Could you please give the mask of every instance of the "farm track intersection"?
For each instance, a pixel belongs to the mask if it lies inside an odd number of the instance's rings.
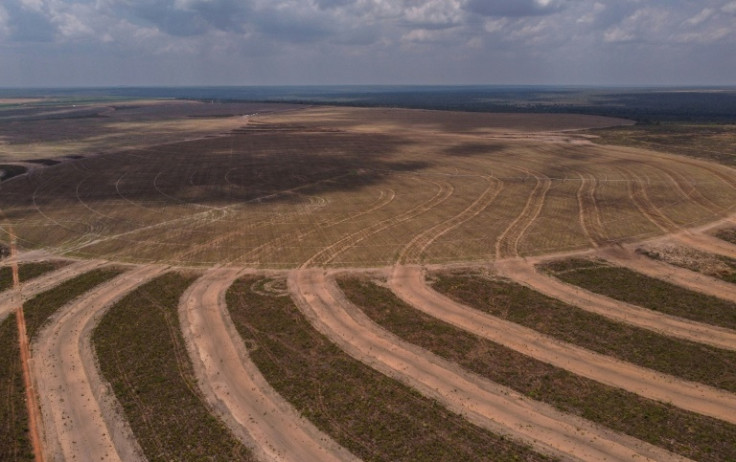
[[[670,282],[733,300],[736,286],[631,256],[633,245],[644,240],[677,239],[684,245],[727,256],[736,255],[736,247],[704,234],[702,228],[732,216],[736,210],[736,172],[720,165],[633,148],[598,146],[572,132],[555,132],[544,116],[522,127],[500,117],[404,110],[311,108],[248,118],[248,127],[183,141],[81,159],[41,169],[2,185],[3,228],[12,225],[24,249],[39,249],[52,256],[88,259],[23,284],[24,298],[109,261],[137,264],[147,280],[164,265],[199,270],[223,264],[225,268],[205,274],[200,292],[209,278],[231,280],[244,271],[289,277],[290,292],[312,323],[356,358],[422,391],[477,423],[562,458],[626,460],[636,454],[652,460],[673,460],[678,456],[527,400],[508,399],[493,383],[480,384],[456,366],[431,359],[411,346],[394,342],[392,354],[407,354],[400,366],[388,366],[389,359],[371,357],[387,339],[350,306],[323,270],[393,274],[420,270],[405,265],[483,267],[491,262],[510,278],[571,303],[572,290],[548,284],[530,265],[554,255],[597,255],[655,277],[668,270]],[[736,405],[731,394],[661,376],[643,386],[608,381],[602,374],[583,372],[581,356],[561,368],[732,423]],[[576,300],[595,311],[663,334],[733,350],[736,332],[613,303],[608,306],[591,294]],[[81,412],[85,405],[65,399],[66,411],[47,397],[41,401],[49,455],[79,455],[69,442],[93,433],[70,424],[69,436],[60,437],[60,412]],[[247,402],[236,403],[233,393],[217,397],[217,370],[199,376],[220,416],[235,428]],[[67,320],[76,328],[57,323],[79,342],[79,328],[89,332],[93,311],[108,306],[100,301],[85,312]],[[232,342],[229,361],[242,364],[241,379],[258,371],[244,359],[232,329],[223,326]],[[193,328],[205,319],[181,306],[188,317],[190,354],[206,355],[197,345]],[[619,121],[571,116],[565,129],[604,126]],[[446,390],[430,380],[411,376],[409,367],[429,368],[447,379]],[[88,444],[99,456],[110,455],[127,443],[108,441]],[[94,376],[95,363],[90,352],[77,353],[76,368]],[[19,298],[13,291],[0,294],[0,319]],[[268,441],[240,427],[232,432],[257,444]],[[47,390],[48,372],[35,362],[34,377]],[[334,460],[348,460],[353,456],[329,442]],[[297,426],[315,442],[326,440],[306,424]],[[96,419],[115,422],[109,408],[96,411]],[[50,357],[50,334],[44,334],[44,352],[35,361]],[[196,297],[202,306],[212,305],[220,292],[204,300],[204,291]],[[121,458],[140,456],[138,448],[120,449]],[[361,342],[346,336],[353,329],[367,335]],[[295,414],[281,401],[282,420]],[[96,296],[118,298],[124,292],[119,289]],[[528,420],[514,420],[520,411],[513,406],[523,406]],[[260,388],[278,400],[261,377]],[[489,412],[489,402],[496,402],[498,417]],[[286,460],[276,452],[263,460]],[[629,367],[612,361],[612,371]],[[470,331],[483,323],[459,326]],[[664,393],[664,385],[682,388]],[[314,300],[315,290],[325,296]],[[130,280],[124,290],[135,289]]]

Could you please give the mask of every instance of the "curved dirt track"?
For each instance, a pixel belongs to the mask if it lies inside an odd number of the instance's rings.
[[[225,296],[227,290],[241,273],[240,269],[212,269],[200,278],[185,292],[180,301],[179,310],[182,329],[200,388],[209,403],[223,419],[236,436],[253,448],[259,459],[266,461],[326,461],[354,461],[359,460],[299,415],[267,382],[250,359],[245,344],[232,323],[227,310]]]
[[[477,425],[527,443],[538,451],[568,459],[595,461],[636,460],[684,460],[674,454],[627,436],[616,433],[574,416],[564,414],[545,404],[533,401],[511,390],[464,371],[456,365],[401,340],[378,326],[342,296],[333,279],[327,278],[321,269],[293,270],[289,275],[288,284],[296,303],[313,326],[328,337],[350,355],[381,372],[414,388],[424,395],[437,400],[453,411],[461,414]]]
[[[608,248],[598,253],[601,257],[610,262],[650,277],[662,280],[694,291],[713,296],[736,303],[736,285],[725,281],[683,268],[651,259],[624,248]]]
[[[43,329],[32,346],[34,360],[32,369],[38,392],[43,422],[45,451],[48,460],[127,461],[144,460],[142,453],[127,423],[119,411],[119,405],[98,371],[91,343],[92,331],[108,308],[129,292],[165,271],[161,266],[144,266],[129,271],[83,295],[59,310],[48,327]]]
[[[729,350],[736,350],[736,331],[693,321],[633,305],[601,295],[561,281],[538,271],[531,261],[509,260],[494,265],[499,274],[540,293],[581,309],[601,315],[614,321],[631,325],[666,335]]]
[[[492,204],[498,195],[504,188],[503,182],[493,177],[482,177],[489,182],[489,186],[473,203],[458,214],[420,233],[411,240],[402,250],[397,260],[399,263],[419,263],[423,252],[435,241],[442,236],[477,216],[485,210],[488,206]]]
[[[500,319],[454,301],[438,293],[426,285],[422,269],[418,267],[396,266],[390,280],[390,285],[395,294],[414,307],[438,319],[534,358],[608,385],[621,388],[647,398],[671,404],[680,408],[736,424],[736,395],[701,384],[684,380],[603,355],[553,338],[517,324]]]
[[[326,265],[339,255],[368,237],[395,225],[418,216],[431,210],[451,197],[454,192],[454,186],[448,182],[435,182],[427,179],[427,182],[434,184],[437,188],[436,194],[428,200],[398,215],[376,222],[362,230],[348,235],[318,252],[303,263],[300,267],[304,268],[312,266]]]
[[[495,245],[496,259],[507,257],[514,257],[519,255],[518,247],[521,240],[526,232],[541,213],[547,194],[551,187],[552,183],[550,178],[529,172],[536,178],[536,185],[528,197],[526,204],[522,211],[498,238]]]
[[[12,288],[0,293],[0,322],[6,318],[21,302],[27,300],[68,280],[101,266],[106,263],[99,261],[82,261],[62,267],[58,270],[50,272],[21,283],[20,292]]]

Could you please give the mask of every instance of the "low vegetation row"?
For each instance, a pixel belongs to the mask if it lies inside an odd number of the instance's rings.
[[[60,268],[69,263],[62,261],[47,261],[34,263],[20,264],[18,268],[19,274],[19,278],[21,282],[30,280],[43,274]],[[6,290],[12,287],[13,283],[12,272],[12,268],[8,266],[0,267],[0,291]]]
[[[34,456],[29,436],[29,419],[27,411],[19,346],[16,315],[12,314],[5,319],[0,325],[0,389],[0,460],[10,462],[28,460],[33,460]]]
[[[665,336],[646,330],[610,320],[600,315],[571,306],[510,281],[485,277],[479,273],[439,273],[434,275],[433,288],[460,302],[487,313],[530,328],[542,333],[591,350],[669,374],[736,392],[736,353]]]
[[[194,278],[175,273],[168,273],[140,287],[110,309],[93,333],[93,343],[104,378],[109,382],[141,447],[149,461],[195,460],[200,461],[252,461],[250,451],[228,431],[224,424],[212,415],[199,391],[179,326],[178,311],[179,299]]]
[[[460,416],[452,413],[436,402],[370,368],[349,356],[311,327],[288,297],[263,295],[265,291],[257,288],[270,280],[248,278],[236,282],[227,293],[228,307],[236,327],[249,347],[251,357],[270,384],[301,413],[318,427],[356,455],[367,461],[430,460],[434,461],[521,460],[542,460],[546,459],[522,446],[470,424]]]
[[[32,341],[50,317],[62,307],[76,298],[118,275],[123,271],[118,268],[101,268],[80,275],[36,296],[25,302],[23,308],[28,339]]]
[[[736,228],[730,228],[726,229],[720,230],[715,234],[718,238],[736,245]]]
[[[736,329],[736,303],[731,302],[697,292],[638,273],[627,268],[618,267],[604,261],[575,258],[547,263],[541,268],[563,281],[612,298],[660,312],[726,328]]]
[[[577,415],[690,458],[701,460],[733,460],[736,456],[736,446],[730,443],[736,436],[736,426],[644,398],[570,373],[454,327],[418,311],[397,298],[391,291],[367,280],[355,278],[346,278],[338,281],[341,288],[349,299],[360,307],[373,321],[402,338],[495,382],[511,388],[531,398],[548,403],[567,413]]]

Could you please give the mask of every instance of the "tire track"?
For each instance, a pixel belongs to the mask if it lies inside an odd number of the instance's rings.
[[[419,263],[421,256],[427,248],[443,235],[449,232],[476,217],[492,204],[498,195],[503,190],[504,186],[502,181],[490,176],[482,176],[490,184],[477,199],[472,204],[455,216],[422,232],[413,238],[402,250],[397,260],[399,264],[412,263]]]
[[[447,200],[454,193],[454,188],[449,182],[436,182],[429,180],[425,180],[437,186],[437,192],[432,198],[398,215],[376,222],[361,230],[346,236],[334,243],[321,250],[302,264],[299,268],[305,268],[310,266],[323,265],[327,264],[340,254],[367,238],[379,232],[422,214],[432,209]]]
[[[105,311],[126,294],[165,271],[164,267],[144,266],[125,273],[83,295],[59,310],[50,326],[42,330],[31,348],[35,359],[32,368],[39,395],[45,434],[46,453],[62,460],[109,460],[130,461],[145,460],[129,426],[123,417],[119,404],[99,372],[91,343],[91,333]]]
[[[225,298],[226,291],[241,273],[240,269],[213,269],[197,280],[182,296],[179,306],[181,325],[200,389],[210,405],[240,440],[253,446],[260,459],[266,461],[326,461],[354,461],[359,460],[339,445],[302,416],[269,385],[256,366],[250,359],[245,345],[232,322],[228,313]]]
[[[388,205],[395,199],[396,195],[395,190],[389,189],[389,194],[381,190],[378,198],[374,205],[365,210],[343,219],[338,219],[319,226],[318,228],[307,231],[299,232],[294,235],[285,236],[276,238],[253,249],[246,254],[228,263],[239,263],[245,261],[255,261],[260,262],[263,254],[267,255],[275,249],[281,248],[291,243],[300,241],[306,237],[317,232],[346,222],[351,221],[374,212]]]
[[[701,323],[636,306],[594,293],[566,283],[538,271],[532,262],[517,260],[495,264],[499,274],[533,290],[589,312],[595,313],[617,322],[634,326],[665,335],[728,350],[736,350],[736,331]]]
[[[579,173],[581,183],[577,193],[577,197],[579,212],[579,222],[584,233],[593,247],[598,247],[608,242],[607,235],[604,230],[601,218],[600,210],[595,196],[598,182],[597,178],[591,174],[584,175]]]
[[[327,336],[350,355],[379,371],[416,389],[422,394],[436,400],[454,412],[460,413],[474,424],[531,445],[535,450],[566,459],[594,461],[633,460],[683,460],[683,458],[625,435],[619,434],[578,417],[564,414],[545,404],[531,400],[514,391],[462,370],[454,364],[401,340],[378,326],[342,296],[333,279],[326,278],[322,269],[293,270],[288,277],[289,287],[299,308],[316,329]]]
[[[547,194],[551,186],[551,179],[545,176],[541,176],[530,172],[536,178],[536,184],[533,190],[530,194],[522,211],[517,217],[504,231],[497,240],[495,246],[497,260],[507,257],[515,257],[519,255],[518,250],[519,243],[528,229],[540,214]]]
[[[392,290],[403,300],[418,309],[438,319],[531,357],[607,385],[620,388],[650,399],[671,404],[680,408],[736,424],[736,395],[698,383],[688,381],[618,360],[553,338],[517,324],[503,320],[458,303],[438,293],[427,286],[420,268],[396,266],[390,281]]]
[[[663,232],[669,234],[681,228],[660,211],[651,201],[646,190],[646,183],[640,176],[629,170],[626,170],[627,174],[631,176],[635,181],[628,182],[629,188],[629,197],[639,211],[648,220]]]

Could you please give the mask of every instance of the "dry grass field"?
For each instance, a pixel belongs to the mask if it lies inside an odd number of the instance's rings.
[[[23,460],[32,449],[38,460],[162,460],[170,458],[240,460],[599,460],[732,460],[736,451],[736,387],[732,368],[735,361],[736,171],[730,167],[733,135],[731,127],[635,126],[622,119],[561,114],[485,114],[399,109],[156,101],[58,102],[0,99],[0,246],[11,255],[0,263],[0,340],[9,352],[0,365],[0,382],[7,391],[0,413],[7,418],[0,432],[7,460]],[[24,395],[39,398],[41,445],[32,448]],[[16,351],[30,337],[31,362]],[[29,321],[20,324],[12,313],[25,313]]]
[[[114,122],[106,126],[120,135],[133,127],[144,137],[168,123],[176,124],[178,141],[84,158],[42,168],[4,183],[0,203],[8,224],[14,225],[21,248],[43,248],[62,255],[138,262],[161,262],[189,266],[221,264],[259,268],[293,268],[303,266],[363,267],[407,263],[455,263],[583,249],[592,245],[636,240],[713,221],[731,212],[736,205],[736,172],[712,164],[633,148],[601,146],[570,130],[624,123],[620,120],[569,115],[493,115],[390,109],[307,108],[244,118],[221,118],[218,127],[229,129],[215,136],[199,137],[214,119],[179,119],[175,122]],[[142,119],[159,113],[144,105],[129,111],[144,111]],[[52,148],[58,140],[40,138]]]

